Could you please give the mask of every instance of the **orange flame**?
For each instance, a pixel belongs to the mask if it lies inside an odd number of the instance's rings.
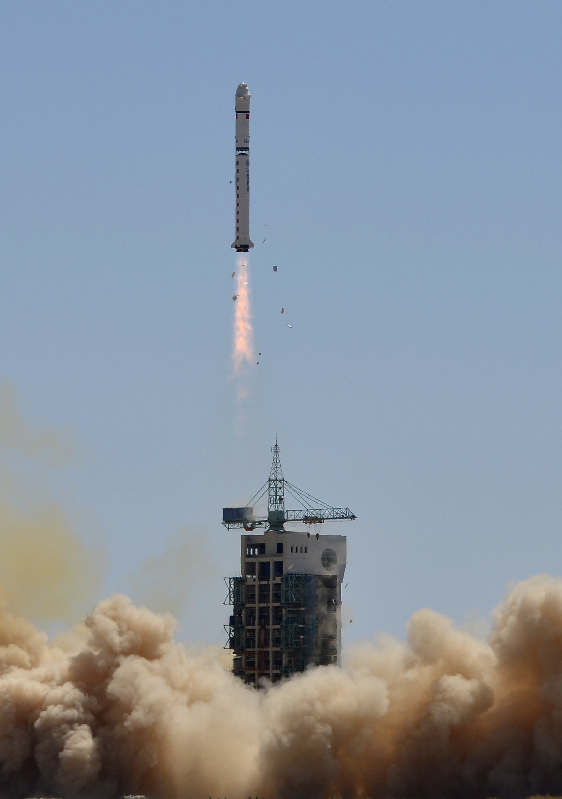
[[[250,364],[254,361],[253,330],[251,321],[250,278],[248,257],[246,253],[238,253],[236,261],[236,287],[234,317],[234,335],[232,356],[234,365],[234,372],[238,377],[241,373],[244,363]]]

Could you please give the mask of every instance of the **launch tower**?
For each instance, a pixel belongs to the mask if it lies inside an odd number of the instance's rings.
[[[227,578],[228,595],[224,603],[234,606],[227,626],[228,640],[226,647],[234,651],[233,672],[249,683],[257,685],[260,678],[267,678],[273,682],[312,665],[339,664],[341,645],[341,587],[346,564],[346,536],[319,534],[319,528],[325,521],[357,518],[348,508],[334,508],[316,499],[284,479],[279,455],[280,449],[276,440],[269,479],[246,506],[241,508],[223,508],[223,524],[229,529],[244,529],[241,539],[241,575]],[[284,509],[287,494],[301,507],[295,510]],[[285,524],[302,523],[308,530],[286,530]],[[267,498],[267,512],[260,515],[257,506]]]

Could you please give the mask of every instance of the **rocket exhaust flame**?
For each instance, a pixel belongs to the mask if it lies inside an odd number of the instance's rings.
[[[347,668],[317,667],[260,693],[229,674],[229,658],[221,648],[187,650],[173,641],[174,621],[170,615],[159,616],[117,595],[98,604],[86,621],[88,641],[81,630],[63,646],[49,645],[45,636],[28,622],[0,608],[0,793],[3,797],[48,796],[105,799],[139,792],[158,799],[264,796],[269,799],[394,798],[482,799],[489,796],[517,799],[539,793],[560,795],[562,787],[562,580],[540,575],[518,584],[497,608],[488,644],[454,628],[449,619],[425,609],[414,614],[408,626],[408,643],[390,640],[358,646],[349,655]]]
[[[250,295],[250,282],[249,261],[247,253],[236,253],[236,298],[234,309],[233,349],[232,354],[234,369],[234,373],[237,377],[242,374],[244,364],[251,364],[254,359],[253,334]]]

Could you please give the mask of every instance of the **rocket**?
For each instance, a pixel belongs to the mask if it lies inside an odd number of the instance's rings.
[[[237,252],[248,252],[254,245],[249,236],[249,198],[250,194],[249,171],[249,144],[250,94],[246,83],[240,83],[237,88],[235,98],[235,113],[236,117],[235,138],[235,185],[236,191],[235,240],[231,247],[235,248]]]

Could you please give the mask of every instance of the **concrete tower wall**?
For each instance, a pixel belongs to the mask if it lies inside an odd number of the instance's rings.
[[[303,532],[269,530],[262,534],[241,535],[241,577],[229,578],[229,598],[234,610],[230,620],[228,646],[234,650],[234,672],[247,682],[257,684],[262,677],[274,681],[313,665],[339,664],[341,651],[341,587],[346,565],[346,537]]]

